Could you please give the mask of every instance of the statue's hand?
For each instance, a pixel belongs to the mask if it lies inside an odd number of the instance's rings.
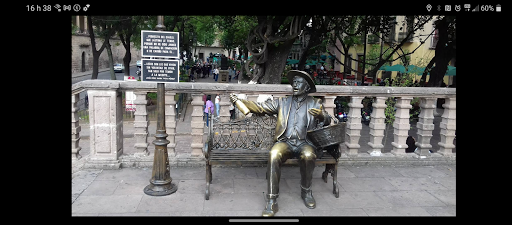
[[[313,108],[308,109],[308,112],[312,115],[317,119],[321,121],[323,121],[324,118],[323,117],[322,108],[323,110],[323,104],[322,106],[321,104],[319,109]]]
[[[238,99],[236,95],[232,93],[230,95],[230,99],[232,103],[236,102]]]

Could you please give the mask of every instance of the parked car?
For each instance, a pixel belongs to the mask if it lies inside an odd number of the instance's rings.
[[[141,60],[137,60],[139,61],[136,61],[136,66],[140,68],[141,66]]]
[[[120,73],[124,72],[124,65],[119,63],[118,63],[114,65],[114,72],[122,72]]]

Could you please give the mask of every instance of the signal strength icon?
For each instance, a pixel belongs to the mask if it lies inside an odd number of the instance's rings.
[[[479,12],[479,5],[478,5],[471,11],[474,12]]]
[[[59,13],[61,10],[60,8],[62,7],[58,4],[57,3],[54,7],[58,10]]]

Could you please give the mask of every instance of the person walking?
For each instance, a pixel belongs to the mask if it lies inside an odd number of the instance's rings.
[[[214,78],[217,83],[218,79],[219,72],[218,68],[215,68],[213,74],[214,72]]]
[[[208,95],[206,103],[205,111],[204,111],[206,115],[206,124],[208,128],[209,124],[209,114],[212,113],[213,113],[214,107],[213,103],[211,101],[211,97],[212,96]]]
[[[206,78],[208,73],[208,69],[207,65],[203,65],[202,70],[203,75],[202,78]]]
[[[208,63],[207,66],[208,70],[208,74],[207,75],[209,79],[209,75],[210,75],[212,71],[212,67],[211,63]]]
[[[231,67],[228,67],[229,82],[231,82],[231,80],[233,69],[232,71]]]
[[[221,117],[220,116],[220,97],[218,93],[215,98],[215,107],[217,118]]]

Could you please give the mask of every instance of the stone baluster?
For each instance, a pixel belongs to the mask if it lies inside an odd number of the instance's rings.
[[[406,142],[408,135],[408,131],[410,130],[409,115],[409,109],[413,108],[410,102],[413,97],[397,97],[395,106],[396,108],[395,116],[395,120],[393,124],[394,131],[393,133],[394,137],[394,141],[391,143],[393,147],[391,153],[395,155],[405,155],[406,153],[405,151],[408,146]]]
[[[418,138],[415,144],[418,149],[415,153],[419,155],[420,158],[424,158],[430,155],[429,150],[432,146],[430,142],[432,136],[432,132],[434,129],[434,111],[436,107],[435,103],[437,98],[420,98],[420,103],[421,111],[417,125],[417,130]]]
[[[371,121],[369,125],[370,129],[370,142],[367,143],[373,149],[367,152],[372,156],[381,156],[381,149],[384,147],[382,143],[383,138],[386,125],[385,122],[385,110],[386,106],[385,102],[388,97],[374,97],[373,110],[371,116]]]
[[[198,94],[192,94],[193,101],[191,103],[192,107],[193,107],[191,124],[192,132],[192,138],[191,147],[192,149],[191,156],[198,157],[202,155],[203,141],[203,135],[205,123],[203,121],[203,116],[204,112],[203,107],[204,103],[202,99],[204,94],[200,93]]]
[[[148,134],[149,118],[147,114],[147,92],[139,91],[135,91],[134,93],[136,97],[134,104],[136,108],[135,114],[134,125],[134,136],[136,140],[134,147],[137,151],[133,156],[139,157],[148,156],[149,154],[148,148],[149,144],[147,140]]]
[[[441,132],[440,130],[441,141],[437,144],[441,147],[437,153],[445,156],[449,156],[453,154],[452,150],[456,146],[452,144],[455,137],[456,125],[456,98],[446,98],[443,105],[444,109],[444,112],[442,116],[442,120],[440,124]]]
[[[350,103],[347,104],[350,108],[347,116],[348,118],[346,126],[346,130],[345,143],[348,149],[348,155],[355,156],[358,154],[358,149],[361,147],[358,143],[360,138],[360,132],[362,128],[361,119],[361,108],[363,108],[362,99],[365,97],[356,96],[350,97]]]
[[[335,113],[334,112],[335,107],[336,107],[334,103],[334,98],[335,100],[336,96],[325,96],[324,98],[323,105],[325,110],[328,114],[333,116],[336,117]],[[334,123],[334,121],[330,122],[333,123]],[[341,120],[340,122],[342,122]]]
[[[79,118],[77,112],[78,110],[77,103],[79,99],[79,93],[72,95],[72,162],[73,162],[80,159],[81,157],[80,153],[78,152],[82,149],[79,145],[81,127],[79,124]]]
[[[170,92],[166,92],[165,95],[165,121],[166,133],[168,134],[167,141],[168,139],[169,143],[167,146],[169,155],[176,156],[176,152],[175,149],[176,145],[175,141],[176,131],[176,102],[175,97],[176,93]]]
[[[219,110],[220,116],[220,122],[229,122],[231,114],[230,113],[229,109],[231,104],[232,104],[229,97],[229,94],[223,94],[221,95],[220,96],[220,104],[219,102],[220,108],[220,112]],[[212,101],[214,102],[215,100],[213,99]],[[216,108],[215,110],[217,110]]]
[[[119,157],[123,152],[123,123],[122,100],[122,96],[121,92],[117,90],[118,84],[115,86],[108,89],[96,90],[88,90],[89,102],[90,140],[90,154],[83,168],[110,169],[120,169],[120,164]]]

